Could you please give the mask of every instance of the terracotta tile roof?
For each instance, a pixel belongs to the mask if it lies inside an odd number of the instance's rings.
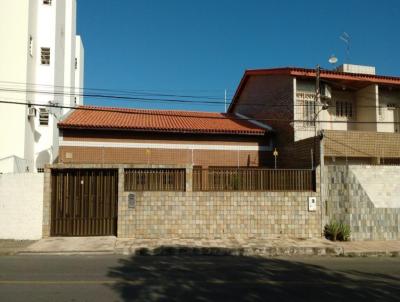
[[[333,81],[338,81],[342,83],[352,83],[366,86],[372,84],[390,85],[395,86],[400,86],[400,77],[398,77],[379,75],[363,74],[326,70],[322,69],[320,73],[321,80],[322,79]],[[303,78],[316,78],[316,70],[312,69],[293,67],[282,67],[284,68],[260,69],[246,70],[237,89],[235,94],[229,107],[228,112],[232,112],[237,100],[239,97],[249,77],[260,75],[286,75]]]
[[[154,132],[187,133],[212,134],[262,135],[266,133],[267,130],[259,127],[247,121],[228,114],[205,112],[183,111],[147,110],[138,109],[118,108],[87,106],[82,106],[72,111],[63,121],[57,124],[60,129],[86,129],[123,130]]]

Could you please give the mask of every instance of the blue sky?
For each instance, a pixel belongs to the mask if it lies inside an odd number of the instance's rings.
[[[334,53],[342,64],[345,59],[345,44],[338,38],[345,30],[351,37],[350,63],[376,66],[379,74],[400,76],[400,1],[396,0],[338,0],[333,1],[255,0],[141,0],[78,0],[78,33],[82,35],[85,48],[85,87],[117,90],[148,91],[147,98],[159,98],[158,94],[168,94],[194,96],[217,97],[222,105],[198,104],[183,104],[170,102],[158,103],[150,101],[137,103],[132,101],[85,99],[86,104],[148,108],[223,111],[224,88],[228,90],[228,97],[232,97],[245,69],[289,66],[314,67],[318,64],[329,69],[328,57]],[[200,100],[187,96],[184,100]],[[168,99],[181,99],[176,96]]]

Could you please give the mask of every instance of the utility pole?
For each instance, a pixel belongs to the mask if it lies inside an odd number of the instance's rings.
[[[321,70],[320,65],[316,65],[316,82],[315,91],[314,110],[313,109],[314,116],[314,144],[311,156],[311,168],[314,169],[314,166],[316,162],[316,142],[318,130],[317,132],[317,126],[319,110],[317,106],[317,104],[319,105],[321,100],[320,83],[320,72]]]

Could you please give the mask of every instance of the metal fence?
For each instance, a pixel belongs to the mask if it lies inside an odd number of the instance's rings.
[[[193,173],[193,191],[315,191],[315,171],[302,169],[275,169],[253,168],[222,168],[218,167],[205,169],[201,168],[194,168]]]
[[[125,191],[185,191],[186,183],[186,173],[185,169],[150,169],[143,168],[139,169],[125,169],[124,175],[124,179],[125,183],[124,185]]]

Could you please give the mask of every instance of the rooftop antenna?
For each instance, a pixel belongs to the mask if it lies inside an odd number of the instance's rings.
[[[339,37],[346,45],[346,61],[344,62],[349,63],[350,49],[350,41],[351,39],[349,34],[345,32],[344,31],[340,37]]]

